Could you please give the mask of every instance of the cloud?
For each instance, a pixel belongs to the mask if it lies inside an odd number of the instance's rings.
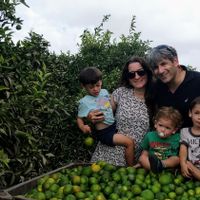
[[[122,0],[83,0],[59,0],[55,2],[54,0],[47,0],[39,1],[29,0],[28,5],[29,3],[30,9],[20,5],[17,9],[17,15],[24,19],[23,29],[15,34],[15,40],[22,39],[27,36],[31,29],[32,30],[43,35],[46,40],[50,42],[51,46],[50,50],[54,51],[58,53],[61,51],[65,52],[69,51],[73,53],[77,52],[77,43],[80,42],[80,36],[86,28],[90,30],[99,25],[104,15],[111,14],[110,20],[105,24],[105,28],[108,29],[114,33],[114,37],[118,37],[122,34],[127,35],[130,27],[132,16],[136,16],[136,32],[141,32],[141,38],[144,40],[152,40],[152,47],[159,44],[168,44],[173,46],[178,50],[180,64],[191,65],[198,68],[200,51],[199,44],[200,46],[200,28],[199,24],[200,18],[200,14],[198,4],[198,0],[188,1],[190,0],[175,0],[171,1],[167,0]]]

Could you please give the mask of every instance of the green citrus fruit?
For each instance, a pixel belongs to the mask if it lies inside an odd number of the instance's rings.
[[[19,25],[16,25],[16,30],[21,30],[21,25],[17,24]]]
[[[82,199],[86,197],[85,193],[80,191],[81,192],[77,192],[75,195],[78,199]]]
[[[178,195],[180,195],[184,193],[184,188],[180,187],[176,187],[175,189],[175,193]]]
[[[85,138],[84,143],[87,147],[89,147],[93,146],[94,142],[94,139],[91,137],[89,136]]]
[[[107,185],[104,189],[104,194],[109,196],[113,191],[112,187],[108,185],[108,187]]]
[[[147,189],[142,191],[140,196],[144,198],[146,200],[154,200],[154,194],[151,190]]]
[[[92,184],[97,184],[98,182],[97,178],[92,176],[90,177],[89,178],[89,183]]]
[[[152,184],[151,190],[154,191],[152,192],[156,194],[157,193],[161,191],[161,187],[159,185],[154,184],[153,186]]]
[[[95,191],[99,192],[101,190],[101,186],[98,184],[93,184],[90,189],[91,189],[92,192],[96,192]]]
[[[72,178],[72,183],[75,185],[79,185],[81,182],[81,177],[76,175],[75,174]]]
[[[53,192],[57,192],[60,186],[55,183],[53,184],[49,187],[49,190]]]
[[[73,192],[76,193],[81,191],[81,190],[80,186],[76,185],[73,185],[72,188]]]
[[[74,195],[70,194],[68,195],[63,199],[66,200],[76,200],[76,197]]]
[[[109,197],[109,199],[114,200],[118,200],[119,199],[119,195],[115,193],[111,193]]]
[[[173,182],[172,177],[169,173],[165,174],[161,174],[159,178],[159,182],[161,185],[165,185],[169,184]]]
[[[174,192],[169,192],[168,195],[169,198],[172,199],[176,199],[176,193]]]
[[[36,197],[34,197],[38,200],[45,200],[46,198],[45,194],[42,192],[38,192],[37,194],[36,192]]]
[[[89,177],[92,173],[92,171],[91,166],[85,166],[82,170],[81,174]]]
[[[72,193],[73,187],[71,184],[66,184],[68,185],[65,185],[63,189],[63,193],[66,195]]]
[[[138,185],[133,185],[132,187],[132,191],[134,195],[137,195],[141,193],[142,191],[141,187]]]

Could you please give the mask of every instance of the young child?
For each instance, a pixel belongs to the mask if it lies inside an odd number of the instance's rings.
[[[189,178],[193,177],[199,180],[200,180],[200,97],[196,97],[191,103],[189,109],[189,117],[191,117],[193,123],[193,127],[185,128],[181,129],[180,150],[179,157],[180,155],[180,162],[182,175]]]
[[[155,116],[154,126],[156,131],[150,132],[149,132],[145,135],[141,144],[141,146],[143,150],[141,155],[139,159],[139,163],[147,170],[151,170],[155,173],[159,173],[165,168],[171,168],[175,167],[179,165],[179,159],[178,155],[179,151],[179,146],[180,134],[175,132],[180,128],[182,117],[178,110],[177,110],[172,107],[161,107],[158,111]]]
[[[104,144],[111,146],[117,145],[125,147],[125,158],[128,166],[133,166],[134,158],[134,140],[124,135],[119,133],[116,128],[116,124],[114,119],[112,107],[110,101],[110,96],[107,90],[101,89],[102,85],[102,73],[98,68],[94,67],[87,67],[80,72],[79,79],[81,86],[85,89],[88,94],[79,101],[78,113],[77,122],[78,126],[82,131],[84,133],[92,133],[91,127],[84,123],[83,118],[87,117],[90,111],[94,110],[98,110],[104,113],[104,122],[99,122],[95,124],[95,131],[93,132],[93,136]]]

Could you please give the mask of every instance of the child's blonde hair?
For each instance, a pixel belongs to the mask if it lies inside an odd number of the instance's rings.
[[[161,118],[166,118],[170,120],[171,120],[175,127],[176,128],[180,128],[182,123],[182,117],[179,111],[176,109],[170,106],[171,107],[164,106],[160,108],[159,109],[154,118],[155,121],[157,121]]]

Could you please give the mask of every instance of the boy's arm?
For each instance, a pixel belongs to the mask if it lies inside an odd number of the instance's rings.
[[[117,105],[115,101],[114,100],[113,96],[111,95],[110,101],[112,108],[113,112],[117,111],[116,110]]]
[[[180,147],[179,155],[180,159],[180,165],[182,166],[186,165],[187,159],[187,148],[185,144],[181,144]]]
[[[187,177],[191,177],[191,175],[188,168],[187,163],[187,146],[185,144],[181,144],[180,147],[179,155],[180,161],[181,171],[183,175],[183,176]]]
[[[77,124],[79,128],[80,128],[83,133],[91,133],[92,131],[91,132],[91,127],[89,125],[85,125],[83,119],[79,117],[77,117]]]

